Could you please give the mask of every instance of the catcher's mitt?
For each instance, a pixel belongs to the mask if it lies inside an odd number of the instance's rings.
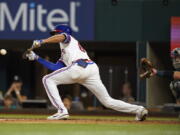
[[[146,58],[141,58],[140,63],[140,68],[141,72],[140,73],[140,78],[143,78],[141,79],[146,78],[150,78],[153,74],[153,68],[154,68],[151,62]]]

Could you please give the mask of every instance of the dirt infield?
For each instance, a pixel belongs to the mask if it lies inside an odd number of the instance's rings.
[[[76,119],[60,120],[54,120],[38,119],[0,119],[0,123],[52,123],[69,124],[180,124],[180,121],[174,121],[166,120],[168,121],[160,120],[147,120],[142,122],[138,122],[133,120],[107,120],[91,119]]]

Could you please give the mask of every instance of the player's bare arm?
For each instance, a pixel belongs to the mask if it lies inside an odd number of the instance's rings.
[[[54,30],[49,33],[52,35],[52,36],[46,39],[40,40],[34,40],[32,47],[31,46],[31,51],[36,48],[42,47],[41,46],[42,44],[57,43],[62,43],[60,42],[68,43],[70,40],[69,34],[70,36],[72,33],[71,28],[67,26],[61,25],[57,25]]]
[[[175,71],[173,76],[175,80],[179,80],[180,78],[180,71]]]
[[[65,34],[58,34],[54,35],[46,39],[40,40],[34,40],[33,43],[32,47],[33,49],[41,47],[41,45],[45,44],[56,43],[64,42],[66,39],[67,38]]]
[[[57,43],[64,42],[66,38],[67,37],[63,34],[59,34],[55,35],[43,40],[42,44],[44,44]]]

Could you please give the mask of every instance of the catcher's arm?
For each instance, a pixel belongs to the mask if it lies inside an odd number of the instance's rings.
[[[169,79],[178,80],[180,79],[180,71],[172,71],[164,70],[158,71],[160,70],[152,69],[154,70],[154,74],[160,77],[169,78]]]
[[[146,58],[142,58],[140,62],[141,73],[140,74],[140,78],[149,78],[155,75],[157,76],[166,78],[173,79],[177,80],[180,79],[180,71],[175,71],[161,70],[161,71],[154,68],[154,67],[150,61]]]

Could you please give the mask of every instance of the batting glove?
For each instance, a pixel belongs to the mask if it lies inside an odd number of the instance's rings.
[[[40,57],[37,55],[32,51],[30,53],[26,54],[26,58],[27,57],[29,61],[33,61],[38,59]]]
[[[32,48],[37,48],[41,47],[41,46],[43,42],[43,40],[34,40],[33,43]]]

